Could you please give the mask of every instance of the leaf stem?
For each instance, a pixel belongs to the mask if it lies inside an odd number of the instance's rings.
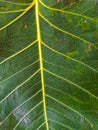
[[[41,38],[40,25],[39,12],[39,0],[36,0],[36,6],[35,4],[36,13],[36,17],[37,31],[38,42],[39,52],[39,57],[40,63],[41,77],[42,85],[42,89],[43,103],[44,113],[46,126],[46,130],[49,130],[48,121],[46,107],[46,103],[45,90],[44,76],[44,70],[42,57],[43,57],[42,51],[42,47]]]

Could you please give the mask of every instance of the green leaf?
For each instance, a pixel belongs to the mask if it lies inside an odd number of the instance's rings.
[[[0,130],[98,130],[98,2],[94,0],[13,0],[0,0]]]

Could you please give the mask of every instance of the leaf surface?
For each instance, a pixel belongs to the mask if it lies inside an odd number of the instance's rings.
[[[98,2],[95,0],[48,0],[10,0],[8,1],[4,0],[0,0],[0,130],[98,130],[98,62]]]

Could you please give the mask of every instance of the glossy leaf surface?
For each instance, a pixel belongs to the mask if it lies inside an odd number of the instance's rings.
[[[98,2],[95,0],[27,0],[0,0],[0,130],[98,130]]]

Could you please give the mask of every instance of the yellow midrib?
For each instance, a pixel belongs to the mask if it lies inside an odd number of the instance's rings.
[[[46,102],[45,93],[45,89],[44,76],[44,70],[42,56],[42,46],[41,39],[40,26],[39,12],[39,0],[36,0],[35,6],[36,12],[36,17],[37,31],[38,42],[39,52],[40,65],[41,77],[42,85],[42,89],[43,103],[44,113],[46,125],[46,129],[49,130],[48,121],[47,113],[46,108]]]

